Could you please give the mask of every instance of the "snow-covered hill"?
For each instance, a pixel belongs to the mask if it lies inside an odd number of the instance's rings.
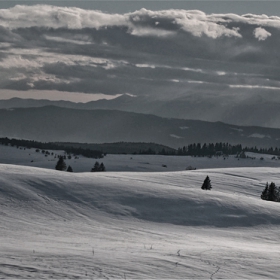
[[[0,277],[6,278],[59,279],[189,279],[199,278],[208,279],[226,278],[231,279],[250,279],[279,278],[279,243],[280,209],[279,204],[260,200],[260,194],[266,182],[274,181],[279,186],[279,168],[234,168],[173,172],[114,172],[92,173],[69,173],[39,168],[0,164]],[[200,187],[206,175],[211,177],[213,190],[204,192]]]

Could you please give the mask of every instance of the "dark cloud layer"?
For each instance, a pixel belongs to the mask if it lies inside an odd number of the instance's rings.
[[[199,11],[171,10],[157,11],[141,10],[125,14],[108,14],[97,11],[84,10],[76,8],[66,8],[42,5],[35,6],[16,6],[10,9],[0,10],[0,66],[2,75],[0,82],[0,89],[31,90],[54,90],[92,94],[99,93],[110,95],[129,93],[138,96],[147,96],[154,100],[170,100],[193,95],[197,98],[205,99],[205,93],[212,95],[215,102],[219,102],[219,96],[234,98],[251,91],[263,96],[270,92],[280,93],[279,59],[280,31],[280,18],[262,15],[206,14]],[[280,102],[280,98],[273,102]]]

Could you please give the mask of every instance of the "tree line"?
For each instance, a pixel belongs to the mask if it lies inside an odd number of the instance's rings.
[[[204,156],[227,155],[237,155],[245,152],[249,152],[269,154],[273,155],[280,156],[280,148],[276,147],[265,148],[251,147],[244,147],[240,144],[233,145],[228,143],[220,142],[215,143],[194,143],[181,147],[176,150],[168,147],[163,147],[160,149],[153,147],[157,144],[150,143],[150,147],[143,149],[139,148],[137,152],[133,152],[130,154],[155,155],[177,155]],[[7,138],[0,138],[0,143],[5,145],[18,146],[29,148],[36,148],[44,150],[63,150],[70,154],[78,155],[82,155],[86,157],[93,158],[101,158],[105,156],[107,151],[98,150],[84,144],[74,143],[72,147],[70,143],[53,143],[51,142],[47,143],[30,140],[11,139]],[[123,145],[138,144],[136,143],[119,143]],[[149,143],[138,143],[140,145],[149,145]],[[117,145],[118,143],[113,143]]]
[[[103,151],[99,150],[86,149],[78,147],[64,146],[59,144],[53,143],[47,143],[30,140],[10,139],[6,137],[7,138],[0,138],[0,143],[4,145],[16,146],[19,147],[19,146],[29,148],[34,148],[44,150],[64,150],[67,154],[80,155],[90,158],[96,158],[96,159],[105,157]]]
[[[177,151],[177,155],[181,155],[202,156],[227,155],[234,155],[241,154],[245,152],[251,152],[264,154],[279,155],[280,157],[280,148],[275,147],[275,148],[269,147],[271,148],[266,148],[248,147],[244,147],[243,148],[241,144],[232,145],[228,143],[224,143],[221,142],[217,143],[203,143],[205,144],[197,143],[190,144],[188,145],[183,147],[179,147]]]
[[[219,142],[221,143],[207,143],[209,144],[204,143],[203,145],[200,143],[196,143],[190,144],[181,148],[178,148],[177,153],[179,155],[203,156],[212,156],[217,154],[232,155],[238,154],[242,152],[243,149],[241,144],[233,145],[232,145],[228,143],[223,143]]]

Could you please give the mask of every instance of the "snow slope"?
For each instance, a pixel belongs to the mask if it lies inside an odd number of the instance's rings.
[[[234,168],[173,172],[133,172],[69,173],[39,168],[0,164],[0,278],[37,279],[186,279],[202,278],[207,279],[225,278],[230,279],[275,279],[279,277],[280,223],[280,203],[262,201],[259,196],[267,181],[273,181],[279,186],[279,168]],[[213,188],[210,192],[200,189],[202,182],[206,175],[210,176]]]

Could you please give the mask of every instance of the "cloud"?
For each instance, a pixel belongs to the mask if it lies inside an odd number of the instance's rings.
[[[201,69],[196,69],[187,67],[183,67],[182,70],[187,71],[196,72],[201,73],[206,72]]]
[[[58,37],[44,36],[47,40],[56,41],[54,42],[70,43],[80,45],[85,45],[92,44],[92,42],[85,41],[81,40],[76,40],[64,38]]]
[[[134,66],[141,68],[150,68],[154,69],[157,67],[155,65],[143,64],[137,64]]]
[[[216,71],[217,75],[222,76],[228,74],[226,72],[222,71],[217,71],[217,73]]]
[[[208,82],[202,81],[189,80],[188,83],[193,84],[204,84]]]
[[[85,10],[73,7],[70,8],[66,7],[58,7],[46,5],[40,5],[28,6],[18,5],[10,9],[4,9],[0,10],[0,25],[11,29],[36,27],[61,28],[73,29],[92,28],[96,28],[96,29],[107,26],[115,26],[126,25],[126,16],[115,14],[114,15],[103,13],[99,11]]]
[[[271,37],[271,33],[270,33],[263,28],[259,27],[255,29],[253,33],[256,39],[260,40],[258,41],[262,41],[266,40],[270,35]]]
[[[200,37],[204,35],[214,39],[222,36],[235,37],[242,37],[238,32],[238,28],[229,28],[225,25],[221,24],[211,17],[202,12],[198,11],[173,10],[157,11],[151,11],[144,9],[123,15],[117,14],[108,14],[100,11],[84,10],[72,7],[70,8],[44,5],[26,6],[18,5],[10,9],[4,9],[0,11],[0,25],[10,29],[38,27],[53,28],[57,29],[61,28],[74,29],[93,28],[97,29],[115,26],[122,26],[127,27],[130,34],[138,36],[149,36],[164,37],[173,35],[179,30],[183,30],[192,34],[192,35]]]
[[[48,64],[56,64],[59,62],[69,66],[79,65],[82,66],[101,67],[105,69],[112,69],[122,65],[126,64],[127,62],[123,60],[120,61],[87,56],[84,55],[66,54],[61,55],[61,54],[53,52],[46,52],[40,49],[33,48],[33,49],[12,49],[2,51],[8,55],[1,61],[0,68],[38,68]]]
[[[0,68],[36,68],[40,67],[40,63],[37,62],[32,60],[26,59],[19,55],[9,55],[9,56],[5,58],[1,61]]]
[[[237,37],[241,39],[242,35],[238,33],[238,28],[234,28],[230,29],[228,28],[224,25],[219,24],[208,19],[206,15],[203,13],[196,13],[192,16],[189,12],[188,14],[186,14],[181,18],[176,18],[175,21],[178,24],[182,26],[182,29],[193,34],[195,36],[202,37],[200,36],[205,35],[209,37],[214,39],[218,38],[222,36],[233,37]]]
[[[101,93],[108,95],[128,93],[134,96],[165,100],[184,98],[191,93],[203,99],[208,95],[225,96],[232,94],[238,95],[242,87],[246,93],[253,90],[276,91],[280,82],[279,71],[280,62],[276,54],[280,43],[280,18],[254,15],[212,14],[208,15],[200,11],[172,10],[151,11],[144,9],[126,14],[110,14],[98,11],[43,5],[17,6],[13,8],[0,10],[0,89],[28,90],[73,92],[90,94]],[[257,40],[265,40],[261,45]],[[268,39],[268,33],[273,35]]]
[[[85,10],[73,7],[58,7],[46,5],[40,5],[28,6],[18,5],[12,8],[0,10],[0,25],[8,29],[12,30],[20,28],[27,28],[38,27],[59,29],[62,28],[76,30],[87,28],[104,29],[111,27],[126,27],[129,33],[136,36],[147,36],[164,37],[173,35],[180,31],[188,32],[195,36],[200,37],[204,35],[215,40],[223,36],[241,38],[240,29],[237,23],[244,23],[250,25],[255,25],[280,28],[280,17],[269,17],[265,15],[257,15],[247,14],[242,16],[231,14],[214,14],[208,15],[200,11],[194,10],[189,11],[185,10],[171,10],[153,11],[142,9],[131,13],[121,14],[112,14],[91,10]],[[263,29],[256,29],[257,38],[263,38],[263,36],[257,34],[264,34]],[[229,23],[236,23],[236,26],[229,27]]]
[[[280,90],[280,87],[269,86],[255,85],[229,85],[230,88],[237,88],[252,89],[260,89],[275,90]]]

